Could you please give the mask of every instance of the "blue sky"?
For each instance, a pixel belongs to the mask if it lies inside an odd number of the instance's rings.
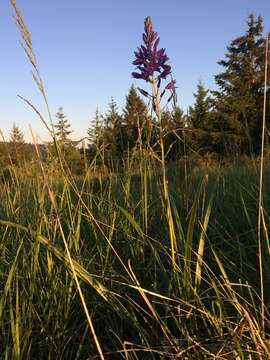
[[[46,88],[52,113],[56,114],[58,107],[63,106],[65,112],[72,125],[74,139],[83,136],[97,107],[104,113],[112,95],[121,109],[124,104],[126,95],[133,81],[130,75],[133,70],[133,52],[141,42],[144,18],[150,15],[161,39],[160,46],[165,47],[173,69],[173,74],[177,81],[180,106],[185,110],[193,101],[193,96],[198,80],[202,80],[207,87],[214,88],[214,75],[220,71],[217,61],[225,57],[226,47],[232,39],[244,33],[248,14],[253,12],[264,17],[265,31],[270,31],[270,0],[165,0],[79,0],[17,0],[31,34],[40,69]],[[19,43],[19,35],[12,16],[13,12],[8,0],[3,0],[0,5],[1,62],[0,71],[1,84],[0,89],[1,108],[0,117],[0,128],[7,138],[14,121],[23,131],[29,140],[29,125],[44,140],[48,140],[48,134],[36,116],[16,95],[20,94],[30,99],[43,113],[45,109],[31,77],[31,68]],[[144,84],[140,81],[135,81],[137,87]]]

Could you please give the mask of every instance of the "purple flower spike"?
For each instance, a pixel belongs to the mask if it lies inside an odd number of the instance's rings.
[[[174,80],[172,79],[167,85],[165,88],[167,90],[175,91],[176,88],[175,83],[176,85],[176,80]]]
[[[166,90],[168,90],[172,93],[171,94],[168,100],[167,101],[168,104],[173,98],[174,108],[176,108],[177,104],[177,99],[176,88],[178,88],[174,85],[176,85],[176,80],[175,80],[172,78],[171,80],[166,86],[164,90],[164,94]]]
[[[171,66],[167,65],[164,65],[163,67],[163,71],[160,75],[160,78],[165,79],[166,79],[166,78],[170,73],[171,75]]]
[[[144,44],[135,51],[135,59],[133,63],[138,71],[132,73],[133,78],[142,79],[148,82],[153,78],[155,72],[158,73],[158,79],[165,79],[171,72],[171,67],[167,63],[169,59],[164,48],[158,50],[159,40],[158,33],[153,31],[153,27],[151,17],[146,17],[144,24],[144,32],[142,37]]]

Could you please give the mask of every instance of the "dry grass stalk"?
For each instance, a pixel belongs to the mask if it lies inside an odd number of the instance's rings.
[[[261,316],[262,328],[264,331],[265,323],[265,315],[264,292],[263,267],[263,254],[262,256],[263,248],[261,236],[261,229],[263,223],[265,225],[264,214],[263,194],[264,188],[263,184],[264,180],[264,149],[265,143],[266,121],[266,110],[267,92],[268,70],[268,53],[269,37],[268,33],[265,40],[265,68],[264,91],[264,100],[263,115],[262,134],[261,147],[260,170],[259,197],[258,223],[258,234],[259,256],[260,279],[261,297]],[[264,235],[267,240],[268,236],[265,226],[264,227],[263,225]]]
[[[66,251],[68,259],[77,289],[79,293],[83,308],[98,352],[101,359],[103,360],[104,356],[98,339],[95,330],[91,317],[89,313],[87,305],[79,282],[69,249],[58,213],[55,198],[53,192],[50,187],[42,162],[36,142],[34,141],[37,154],[39,159],[39,163],[43,174],[44,181],[48,190],[48,192],[53,209],[56,216],[57,223],[61,234]],[[34,51],[30,32],[29,32],[22,15],[16,3],[16,0],[11,0],[11,3],[15,12],[16,23],[20,32],[22,39],[21,43],[24,50],[29,60],[33,67],[35,72],[32,73],[34,80],[38,87],[45,102],[50,120],[52,125],[52,120],[51,113],[42,79],[39,71]],[[53,136],[53,126],[52,131],[42,116],[31,103],[27,100],[23,99],[25,101],[34,109],[43,123]],[[33,140],[35,139],[32,133]]]

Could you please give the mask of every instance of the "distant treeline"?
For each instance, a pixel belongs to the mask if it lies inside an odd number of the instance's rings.
[[[70,141],[71,126],[61,107],[57,113],[54,130],[60,151],[69,165],[73,168],[75,172],[80,172],[85,165],[85,160],[90,162],[94,159],[99,163],[108,166],[114,166],[133,154],[138,150],[149,150],[159,153],[159,126],[163,126],[163,132],[166,157],[168,161],[175,160],[184,157],[213,155],[216,159],[233,158],[243,155],[252,156],[257,156],[260,152],[264,100],[266,43],[263,33],[263,19],[252,14],[248,18],[246,32],[232,41],[227,48],[225,60],[218,61],[222,68],[222,72],[215,76],[217,90],[206,89],[201,81],[197,85],[194,105],[185,113],[177,106],[171,108],[165,103],[162,112],[162,124],[157,123],[155,117],[149,114],[148,107],[133,85],[129,91],[124,108],[120,111],[113,97],[105,114],[101,114],[97,111],[94,119],[90,122],[85,143]],[[30,161],[36,158],[36,151],[35,146],[24,142],[23,134],[18,127],[14,124],[10,134],[9,143],[0,143],[0,161],[2,166],[11,163],[17,164],[23,161]],[[52,144],[39,146],[42,161],[52,161],[57,154],[57,147]],[[269,71],[268,69],[266,123],[266,128],[269,128],[270,117],[269,86]]]

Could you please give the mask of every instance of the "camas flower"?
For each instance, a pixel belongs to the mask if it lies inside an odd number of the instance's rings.
[[[132,73],[133,78],[142,79],[149,82],[156,72],[158,73],[157,77],[160,81],[160,79],[165,79],[171,72],[171,66],[167,63],[169,59],[164,48],[158,49],[160,39],[157,33],[153,31],[153,27],[151,17],[146,17],[144,24],[144,32],[142,37],[144,45],[141,45],[135,52],[135,59],[132,64],[136,66],[137,71]]]
[[[165,89],[168,90],[175,91],[176,87],[175,84],[176,84],[176,80],[173,80],[173,79],[166,85]]]

